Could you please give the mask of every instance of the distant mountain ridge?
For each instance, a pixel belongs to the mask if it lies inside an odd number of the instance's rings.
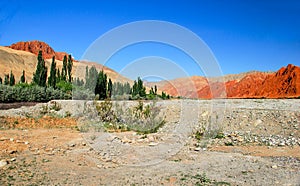
[[[208,78],[200,76],[184,77],[171,80],[156,82],[145,82],[145,84],[148,88],[157,85],[159,92],[163,91],[173,96],[178,96],[190,98],[202,98],[206,99],[217,98],[291,98],[300,97],[300,67],[290,64],[286,67],[283,67],[276,72],[265,72],[253,71],[237,74],[232,74],[214,78]],[[36,56],[41,49],[46,62],[46,66],[50,66],[52,55],[56,57],[57,66],[61,69],[63,56],[68,54],[64,52],[56,52],[47,44],[41,41],[30,41],[28,42],[19,42],[7,47],[0,47],[0,77],[4,78],[4,74],[9,74],[11,69],[15,75],[17,81],[24,69],[26,73],[26,79],[30,82],[37,63]],[[103,69],[106,74],[115,82],[126,82],[133,83],[133,81],[123,76],[111,69],[100,64],[89,62],[78,61],[78,63],[74,63],[73,75],[82,79],[85,79],[85,66],[95,66],[99,70]]]
[[[28,83],[32,81],[33,74],[35,71],[37,63],[37,54],[40,48],[43,52],[43,57],[48,68],[48,76],[50,72],[50,65],[52,60],[52,56],[55,55],[56,57],[56,64],[59,69],[63,68],[62,67],[62,62],[64,55],[69,55],[64,52],[56,52],[47,44],[43,42],[37,41],[31,41],[29,42],[18,42],[18,45],[12,45],[12,47],[6,47],[0,46],[0,76],[3,80],[5,74],[10,74],[11,70],[15,76],[17,82],[19,81],[23,70],[25,71],[25,78]],[[73,64],[73,69],[72,71],[73,77],[79,78],[85,80],[85,76],[86,66],[90,67],[95,66],[98,71],[102,70],[114,81],[123,82],[127,82],[132,83],[133,81],[121,75],[115,71],[109,68],[94,62],[78,61]],[[23,48],[11,49],[17,46],[27,46]],[[32,45],[37,43],[37,46]]]
[[[51,59],[54,55],[56,59],[62,61],[65,55],[70,55],[65,52],[56,52],[46,43],[41,41],[35,40],[34,41],[18,42],[13,44],[7,47],[17,50],[20,50],[29,52],[34,54],[37,55],[39,51],[42,51],[43,57],[46,59]]]

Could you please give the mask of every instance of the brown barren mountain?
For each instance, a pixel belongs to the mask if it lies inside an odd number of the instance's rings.
[[[33,73],[35,72],[37,63],[37,55],[26,51],[12,49],[7,47],[0,46],[0,76],[3,80],[5,74],[10,74],[11,70],[15,76],[17,82],[19,81],[23,70],[25,71],[25,78],[27,82],[32,82]],[[86,66],[90,67],[95,66],[98,71],[103,70],[113,82],[117,81],[122,82],[127,82],[131,83],[133,81],[123,76],[111,69],[100,64],[95,63],[91,62],[84,62],[78,61],[80,62],[73,63],[73,68],[72,73],[75,78],[79,77],[81,79],[85,79]],[[50,66],[52,59],[45,59],[46,65],[48,69],[48,75],[50,72]],[[56,60],[57,67],[61,70],[62,66],[62,60]]]
[[[185,77],[179,78],[172,80],[166,80],[158,82],[146,82],[145,85],[149,87],[154,87],[156,84],[159,91],[163,91],[170,95],[174,96],[175,97],[179,96],[191,98],[198,98],[197,91],[198,90],[208,85],[208,82],[206,78],[201,76],[193,76],[191,77]]]
[[[63,52],[55,52],[47,43],[40,41],[34,40],[36,41],[19,42],[15,43],[8,47],[16,50],[20,50],[29,52],[34,54],[37,55],[39,51],[42,51],[43,57],[46,59],[51,59],[54,55],[56,59],[62,61],[65,55],[69,55],[67,53]]]
[[[207,78],[200,76],[185,77],[167,81],[153,82],[145,82],[146,87],[154,87],[156,84],[159,92],[163,91],[173,96],[180,96],[190,98],[204,98],[206,99],[217,98],[287,98],[300,97],[300,67],[289,64],[287,67],[282,68],[275,73],[251,71],[246,73],[227,75],[215,78]],[[42,50],[49,72],[52,55],[55,55],[58,68],[62,68],[62,58],[68,53],[62,52],[56,52],[46,43],[39,41],[31,41],[27,42],[19,42],[7,47],[0,47],[0,77],[4,77],[4,74],[9,74],[12,69],[17,81],[18,81],[21,74],[24,69],[26,73],[26,81],[31,82],[33,72],[35,71],[37,60],[37,55],[40,50]],[[86,66],[95,66],[99,72],[102,68],[104,71],[113,82],[128,82],[132,84],[132,80],[122,76],[113,70],[97,63],[80,61],[80,62],[74,64],[73,73],[73,77],[85,78],[85,70]]]

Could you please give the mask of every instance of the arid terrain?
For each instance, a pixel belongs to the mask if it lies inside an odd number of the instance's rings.
[[[147,90],[151,87],[157,86],[159,92],[163,91],[170,95],[175,97],[179,96],[189,98],[202,98],[200,99],[222,98],[296,98],[300,97],[300,67],[290,64],[288,66],[280,68],[275,72],[265,72],[253,71],[236,74],[230,74],[219,77],[214,77],[208,78],[201,76],[183,77],[171,80],[167,80],[158,82],[149,82],[145,83]],[[45,59],[49,74],[52,55],[56,57],[57,67],[61,70],[63,56],[68,54],[65,52],[57,52],[46,43],[41,41],[28,41],[26,42],[18,42],[6,47],[0,46],[0,77],[4,78],[4,74],[8,74],[12,71],[15,75],[18,81],[24,69],[25,71],[26,81],[31,82],[33,74],[37,64],[37,53],[41,50]],[[112,69],[95,62],[80,61],[79,59],[74,59],[74,67],[72,71],[73,77],[76,78],[85,79],[85,72],[86,66],[90,67],[95,66],[98,71],[103,70],[113,82],[128,82],[133,85],[133,80],[128,79]]]
[[[166,122],[156,133],[148,134],[140,134],[132,131],[120,132],[105,132],[98,121],[93,101],[54,101],[38,104],[34,106],[0,111],[0,185],[296,185],[300,185],[300,99],[219,99],[217,100],[179,100],[159,101],[155,104],[159,106]],[[86,123],[99,126],[99,130],[83,130]],[[136,101],[124,101],[123,105],[136,105]],[[211,133],[218,133],[217,137]]]
[[[15,76],[17,81],[18,81],[24,69],[26,81],[29,83],[32,81],[33,74],[35,71],[37,64],[37,53],[41,50],[45,59],[46,65],[48,68],[48,75],[50,72],[50,65],[52,60],[52,56],[55,56],[57,66],[60,70],[63,65],[63,57],[68,54],[64,52],[55,52],[50,46],[43,42],[39,41],[33,41],[29,42],[19,42],[9,47],[0,46],[0,77],[4,78],[4,74],[10,74],[11,70]],[[86,66],[90,67],[94,65],[99,72],[102,68],[113,81],[126,82],[131,83],[133,81],[125,77],[124,77],[113,70],[109,68],[97,63],[81,61],[77,61],[75,60],[73,64],[74,65],[73,72],[74,77],[78,77],[81,79],[85,79],[85,72]]]

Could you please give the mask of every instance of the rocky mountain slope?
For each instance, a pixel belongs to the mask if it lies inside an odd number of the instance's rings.
[[[62,68],[62,61],[57,59],[63,59],[63,57],[66,53],[55,52],[49,45],[45,44],[39,45],[43,42],[37,42],[38,46],[34,47],[29,47],[33,42],[24,42],[22,43],[28,43],[23,45],[28,47],[22,48],[25,50],[30,49],[31,52],[27,51],[13,49],[10,47],[6,47],[0,46],[0,77],[4,78],[4,74],[10,74],[11,69],[15,76],[17,83],[19,80],[23,70],[25,70],[25,77],[27,82],[31,82],[33,74],[35,71],[37,63],[37,55],[39,46],[40,46],[43,52],[43,57],[45,57],[46,66],[48,67],[48,75],[50,72],[50,66],[52,59],[50,59],[54,54],[56,57],[57,68]],[[73,77],[78,77],[81,79],[85,79],[85,74],[86,66],[90,67],[95,66],[99,72],[102,68],[104,71],[112,81],[127,82],[131,82],[133,81],[123,76],[111,69],[100,64],[94,63],[92,62],[78,61],[73,63]]]
[[[261,72],[253,71],[244,73],[227,75],[220,77],[206,79],[208,78],[200,76],[184,77],[172,80],[156,82],[145,82],[146,87],[154,87],[156,84],[159,92],[163,91],[173,96],[180,96],[190,98],[205,98],[205,99],[230,97],[231,98],[291,98],[300,96],[300,67],[292,65],[288,65],[287,67],[283,67],[276,72]],[[27,82],[30,82],[36,66],[36,56],[39,50],[42,50],[44,58],[46,59],[46,66],[50,66],[52,55],[56,57],[57,66],[61,69],[63,56],[68,54],[64,52],[56,52],[46,43],[39,41],[31,41],[27,42],[19,42],[7,47],[0,47],[0,77],[4,77],[4,74],[9,74],[11,69],[15,75],[17,82],[22,72],[25,69]],[[132,80],[122,76],[113,70],[99,64],[90,62],[78,61],[74,63],[73,76],[83,79],[85,78],[85,66],[94,66],[99,70],[103,69],[113,81],[126,82],[132,83]]]
[[[159,89],[173,96],[181,96],[191,98],[202,98],[206,99],[217,98],[226,98],[224,97],[233,98],[294,98],[300,96],[300,67],[291,64],[286,67],[283,67],[276,72],[260,72],[254,71],[252,72],[234,75],[227,75],[223,77],[213,78],[207,78],[199,76],[180,78],[169,81],[156,82]],[[155,83],[148,83],[152,87]]]
[[[241,81],[237,82],[231,86],[227,87],[227,96],[233,98],[237,97],[238,98],[283,98],[300,97],[300,67],[289,64],[287,67],[283,67],[275,73],[270,74],[266,74],[258,73],[250,75],[245,76]]]
[[[55,52],[53,48],[50,47],[47,43],[40,41],[34,40],[36,41],[19,42],[15,43],[7,47],[17,50],[26,51],[35,54],[36,56],[41,49],[43,56],[46,59],[51,59],[54,55],[56,59],[62,61],[65,55],[69,55],[65,52]]]

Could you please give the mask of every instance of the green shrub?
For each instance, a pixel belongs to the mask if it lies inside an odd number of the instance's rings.
[[[65,81],[62,80],[60,81],[56,84],[57,88],[61,90],[66,93],[71,93],[72,91],[72,83]]]
[[[110,101],[106,100],[101,102],[96,102],[96,107],[100,121],[104,123],[104,127],[110,130],[119,130],[123,131],[130,130],[145,134],[150,133],[155,133],[159,128],[163,126],[165,122],[163,117],[160,115],[161,109],[155,105],[155,102],[149,103],[145,105],[142,101],[139,101],[137,105],[130,107],[126,106],[125,103],[121,105],[116,102],[114,104]]]
[[[52,88],[41,87],[34,85],[23,84],[19,84],[15,86],[0,85],[0,101],[4,103],[19,102],[45,102],[56,99],[71,99],[71,95],[60,90],[56,90]]]

